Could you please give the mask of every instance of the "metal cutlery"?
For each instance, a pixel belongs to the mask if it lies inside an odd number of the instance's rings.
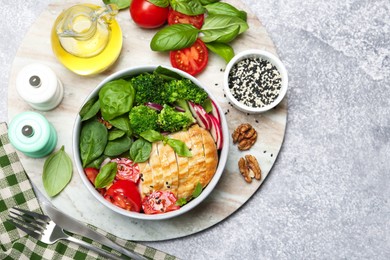
[[[8,221],[10,222],[18,228],[34,238],[43,242],[47,244],[52,244],[56,242],[61,239],[69,241],[75,243],[88,249],[94,251],[100,255],[108,258],[109,259],[124,259],[124,258],[94,246],[93,245],[68,235],[64,232],[62,228],[52,221],[48,216],[34,212],[27,211],[19,208],[13,207],[13,211],[10,211],[9,217]],[[133,259],[146,259],[136,255],[134,256]]]

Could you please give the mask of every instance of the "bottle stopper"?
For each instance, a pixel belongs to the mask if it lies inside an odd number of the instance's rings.
[[[18,150],[23,153],[27,156],[34,158],[39,158],[44,157],[48,155],[53,151],[56,146],[57,142],[57,134],[52,124],[42,115],[36,112],[31,111],[27,111],[19,114],[13,118],[9,125],[8,133],[9,139],[12,145]]]
[[[62,100],[64,92],[62,83],[57,77],[53,70],[47,66],[42,64],[37,63],[33,63],[24,67],[17,75],[16,84],[16,88],[19,96],[33,108],[38,110],[45,111],[51,110],[58,106]]]

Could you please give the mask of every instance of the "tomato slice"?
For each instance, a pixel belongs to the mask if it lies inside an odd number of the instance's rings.
[[[99,171],[98,169],[90,167],[91,168],[85,168],[84,171],[87,177],[92,184],[94,184],[97,174],[98,176]]]
[[[206,45],[198,38],[193,45],[189,47],[180,50],[170,51],[170,59],[172,66],[188,73],[193,76],[198,74],[204,70],[208,62],[208,51]]]
[[[145,214],[157,214],[176,210],[180,208],[180,206],[176,205],[177,198],[175,196],[172,192],[168,191],[154,191],[153,193],[143,199],[142,203],[142,207],[144,211]]]
[[[187,15],[179,12],[172,9],[170,9],[168,15],[168,23],[169,25],[178,24],[191,24],[197,28],[200,30],[204,22],[204,14],[203,14],[192,16]]]
[[[140,176],[140,172],[139,167],[137,163],[135,163],[129,159],[125,158],[116,158],[111,160],[111,162],[116,162],[117,164],[117,170],[116,179],[121,180],[128,180],[132,181],[136,184],[139,180]]]
[[[130,211],[141,212],[141,196],[137,187],[135,183],[131,181],[127,180],[118,180],[112,185],[110,187],[105,193],[104,198],[113,204],[123,209]]]

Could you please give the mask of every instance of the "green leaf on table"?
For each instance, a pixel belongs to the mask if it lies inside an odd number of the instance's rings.
[[[191,46],[196,40],[198,36],[199,30],[191,24],[176,24],[169,26],[165,27],[156,33],[153,37],[150,43],[150,46],[153,51],[169,51],[182,49]]]
[[[60,150],[50,155],[46,160],[44,164],[42,177],[43,185],[47,193],[50,197],[54,197],[64,189],[71,179],[73,171],[72,161],[68,155],[64,150],[64,146],[62,146]]]
[[[108,4],[116,4],[118,7],[118,9],[124,9],[129,7],[131,2],[131,0],[103,0],[103,3],[107,5]]]
[[[206,43],[207,48],[211,51],[224,59],[227,64],[234,56],[234,50],[229,44],[217,42],[208,42],[210,43]]]
[[[170,3],[169,4],[169,0],[149,0],[147,1],[155,5],[163,8],[168,7]]]
[[[239,10],[233,6],[227,3],[223,2],[216,2],[218,3],[214,3],[206,5],[205,7],[207,10],[208,15],[223,15],[234,16],[240,18],[245,21],[247,20],[247,13],[244,11]]]
[[[228,43],[236,38],[240,34],[246,31],[249,27],[247,23],[243,20],[237,17],[225,15],[209,15],[205,20],[204,24],[201,29],[202,34],[200,38],[206,43],[215,41],[217,42]]]
[[[197,15],[203,14],[205,13],[205,9],[204,8],[199,0],[170,0],[170,5],[172,9],[178,12],[188,15],[192,16]]]

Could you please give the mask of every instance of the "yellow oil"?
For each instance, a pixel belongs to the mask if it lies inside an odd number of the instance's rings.
[[[74,48],[78,50],[76,55],[66,51],[62,46],[56,31],[57,24],[62,19],[61,14],[55,22],[51,32],[51,39],[52,49],[57,59],[67,68],[77,74],[83,76],[96,74],[102,72],[114,64],[120,54],[122,47],[122,32],[120,27],[116,20],[112,20],[109,26],[109,32],[108,39],[98,33],[93,37],[95,38],[94,46],[101,46],[103,41],[107,41],[107,45],[101,50],[95,50],[91,45],[91,40],[84,45],[80,43]]]

